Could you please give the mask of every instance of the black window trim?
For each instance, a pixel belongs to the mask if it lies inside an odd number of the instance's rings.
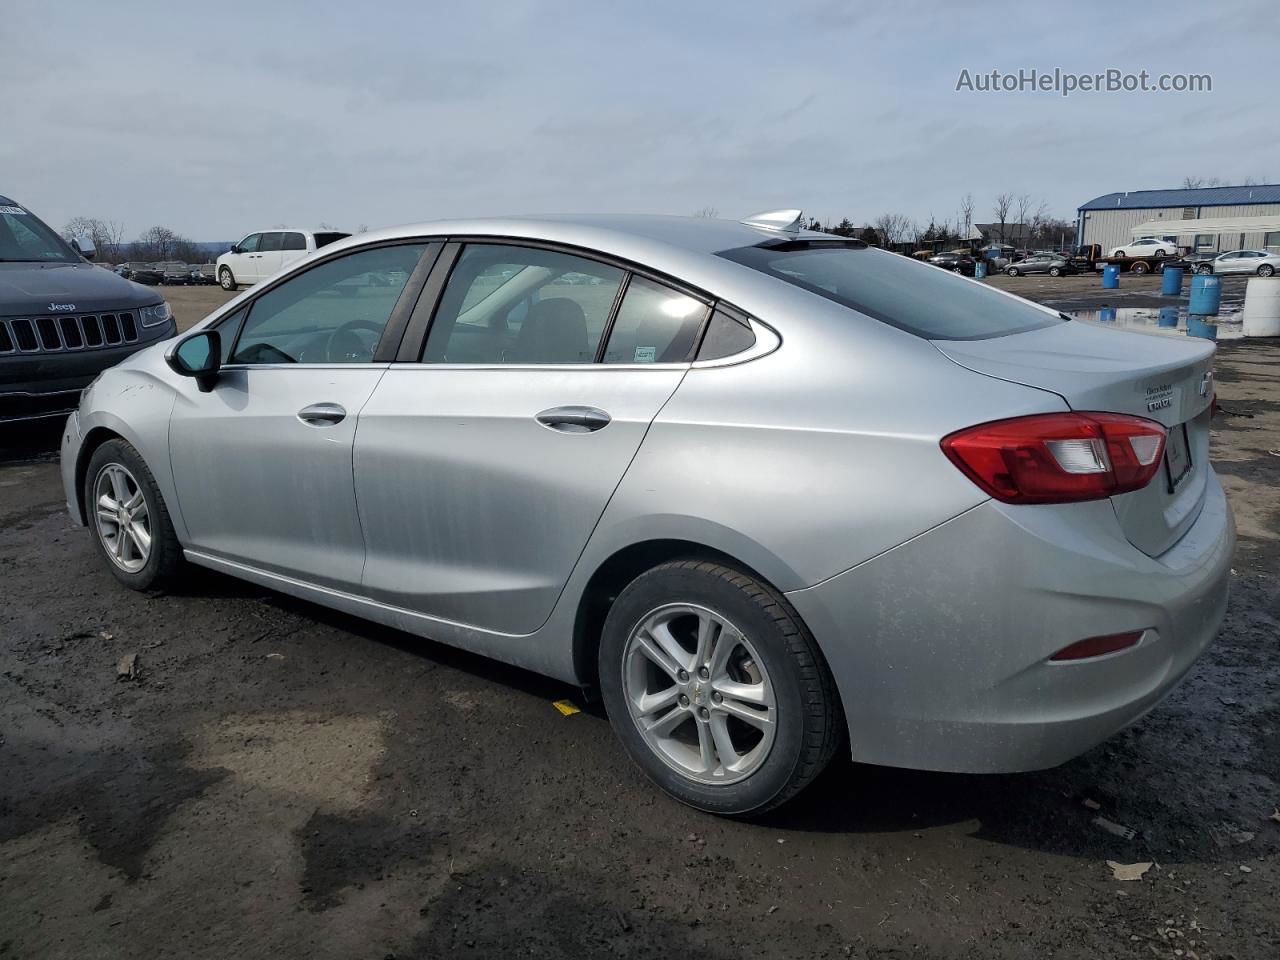
[[[348,255],[396,246],[425,245],[425,249],[401,292],[375,348],[372,360],[365,364],[355,363],[257,364],[237,363],[226,364],[224,369],[299,369],[320,366],[328,368],[356,368],[387,364],[395,360],[395,349],[403,336],[405,327],[444,244],[438,238],[422,237],[404,237],[336,250],[308,263],[304,269],[292,271],[267,283],[256,285],[244,301],[232,301],[223,312],[202,329],[216,329],[243,310],[246,315],[235,335],[235,341],[227,355],[232,358],[239,346],[240,337],[256,303],[260,298],[283,284],[316,268]]]

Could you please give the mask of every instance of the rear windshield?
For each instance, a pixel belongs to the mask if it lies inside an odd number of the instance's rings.
[[[798,241],[737,248],[720,252],[719,256],[742,264],[926,339],[959,340],[989,339],[1066,322],[1025,303],[933,266],[871,248]]]
[[[317,249],[350,236],[350,233],[336,232],[316,232],[315,237],[316,245]]]

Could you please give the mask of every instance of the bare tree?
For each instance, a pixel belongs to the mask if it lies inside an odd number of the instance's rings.
[[[1216,177],[1206,179],[1198,176],[1185,176],[1182,185],[1184,189],[1197,189],[1205,187],[1213,187],[1225,185],[1221,179]]]
[[[1000,193],[995,200],[994,214],[995,220],[999,227],[999,242],[1003,244],[1006,240],[1006,229],[1010,211],[1014,203],[1014,197],[1008,193]]]
[[[78,237],[88,237],[93,243],[97,252],[97,258],[103,262],[114,262],[124,249],[123,226],[116,221],[106,221],[95,218],[79,216],[72,218],[65,226],[61,234],[68,240]]]
[[[885,247],[890,247],[901,243],[906,237],[912,226],[909,218],[901,214],[882,214],[872,224]]]
[[[692,216],[700,218],[714,218],[718,217],[718,210],[713,206],[705,206],[694,211]]]
[[[138,261],[167,261],[202,262],[205,258],[203,251],[189,239],[164,226],[156,225],[144,232],[128,249],[128,259]]]
[[[974,201],[972,193],[968,193],[961,199],[958,221],[959,228],[958,230],[964,238],[968,237],[973,225]]]

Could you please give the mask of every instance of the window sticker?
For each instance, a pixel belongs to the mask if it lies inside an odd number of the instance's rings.
[[[19,215],[26,215],[26,211],[20,207],[14,206],[0,206],[0,214]]]
[[[656,346],[636,346],[634,354],[634,362],[639,363],[654,363],[656,360]]]

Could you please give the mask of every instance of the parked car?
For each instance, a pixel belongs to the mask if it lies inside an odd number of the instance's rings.
[[[1177,256],[1180,250],[1174,241],[1156,238],[1143,238],[1124,245],[1113,248],[1111,257],[1116,258],[1121,257],[1155,259]]]
[[[162,589],[193,563],[597,690],[625,750],[664,791],[702,810],[746,816],[778,806],[815,778],[843,741],[857,761],[936,770],[988,772],[1038,769],[1068,760],[1147,712],[1177,684],[1216,634],[1224,614],[1235,534],[1228,505],[1208,459],[1213,344],[1100,328],[858,241],[798,229],[799,211],[783,211],[736,223],[700,218],[607,217],[445,221],[371,233],[337,243],[216,311],[175,343],[151,348],[104,373],[85,393],[62,438],[62,476],[69,508],[116,579],[135,590]],[[391,287],[367,284],[370,273],[401,278]],[[599,284],[556,283],[571,273],[596,278]]]
[[[110,270],[102,269],[89,262],[96,252],[90,240],[81,238],[69,244],[25,207],[10,198],[0,196],[0,424],[64,416],[76,407],[81,389],[105,369],[150,344],[173,336],[177,329],[167,304],[160,297]]]
[[[168,285],[186,285],[190,280],[191,266],[182,262],[165,262],[160,264],[162,283]]]
[[[1221,254],[1195,264],[1195,272],[1203,274],[1250,274],[1265,277],[1273,276],[1280,267],[1280,255],[1263,250],[1239,250]]]
[[[186,281],[188,285],[212,285],[217,283],[213,273],[213,268],[208,265],[203,266],[192,266],[188,274]]]
[[[1043,273],[1056,277],[1076,273],[1076,269],[1067,258],[1054,254],[1033,254],[1007,267],[1005,273],[1010,276],[1015,277],[1021,275]]]
[[[160,264],[152,263],[126,264],[130,272],[129,279],[137,283],[149,286],[161,285],[164,281],[164,272]]]
[[[283,229],[250,233],[216,260],[216,275],[218,283],[226,290],[231,291],[242,285],[250,285],[261,281],[325,246],[351,235],[343,232],[327,230],[318,231]]]
[[[970,276],[974,275],[976,262],[973,257],[966,254],[959,254],[952,252],[944,252],[929,257],[927,261],[931,265],[953,272]]]

